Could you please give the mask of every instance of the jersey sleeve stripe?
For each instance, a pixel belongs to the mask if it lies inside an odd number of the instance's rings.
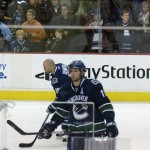
[[[52,103],[51,106],[55,111],[56,109],[56,108]]]
[[[93,123],[88,123],[90,124],[84,124],[79,126],[73,125],[75,124],[70,124],[70,130],[73,131],[92,131],[93,129]],[[95,124],[94,125],[94,132],[101,131],[101,130],[105,130],[105,122],[100,122]]]
[[[107,105],[112,103],[106,103],[102,105],[97,109],[100,109],[106,105]]]
[[[57,112],[55,113],[62,118],[66,118],[66,116],[63,116]]]
[[[109,109],[102,112],[103,113],[109,111],[115,111],[113,109]]]
[[[103,106],[99,107],[99,111],[102,113],[105,111],[109,110],[113,110],[113,107],[111,103],[106,103],[108,104],[102,105]]]
[[[64,123],[63,121],[62,125],[70,126],[69,125],[71,124]]]
[[[66,110],[59,107],[57,107],[57,109],[65,112],[67,113],[70,112]]]
[[[59,114],[61,116],[66,117],[67,116],[69,112],[65,110],[58,107],[57,108],[56,112],[57,110],[57,114]]]

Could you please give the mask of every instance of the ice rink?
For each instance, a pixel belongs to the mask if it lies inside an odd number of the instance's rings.
[[[11,150],[16,150],[23,149],[18,147],[19,143],[28,143],[32,142],[35,136],[31,135],[27,135],[25,136],[18,133],[6,123],[6,120],[11,120],[24,130],[24,131],[29,132],[37,132],[42,124],[47,115],[46,110],[47,106],[51,103],[49,102],[43,102],[41,101],[37,102],[33,102],[25,101],[21,102],[13,101],[15,104],[14,108],[6,108],[6,113],[4,109],[0,111],[0,147],[3,150],[3,148],[7,148]],[[128,143],[125,143],[121,146],[124,147],[124,148],[130,144],[130,149],[126,148],[126,150],[149,150],[150,148],[150,103],[113,103],[114,108],[116,113],[116,122],[118,126],[119,132],[118,140],[119,139],[127,139]],[[53,135],[51,139],[47,140],[41,140],[37,139],[34,145],[30,148],[23,148],[26,149],[30,149],[36,150],[34,149],[43,150],[66,150],[66,143],[63,143],[60,139],[56,139],[55,135]],[[59,128],[56,130],[60,130]]]

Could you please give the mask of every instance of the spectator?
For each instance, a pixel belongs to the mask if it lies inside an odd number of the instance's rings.
[[[35,20],[36,20],[41,23],[38,19],[38,12],[39,10],[37,8],[37,4],[38,0],[29,0],[29,9],[31,9],[35,10]]]
[[[48,25],[51,20],[53,12],[52,10],[53,10],[52,4],[51,4],[50,0],[37,0],[35,11],[36,11],[36,19],[43,25]]]
[[[33,9],[29,9],[28,11],[27,9],[27,21],[22,24],[22,28],[25,32],[25,37],[28,38],[30,45],[31,51],[34,52],[40,52],[44,51],[44,48],[43,48],[45,44],[46,34],[44,29],[40,23],[34,19],[35,17],[35,11]]]
[[[28,41],[25,39],[25,34],[24,30],[17,30],[16,33],[16,39],[12,42],[11,47],[13,52],[29,52],[30,50]]]
[[[10,30],[7,25],[2,22],[4,17],[4,13],[0,8],[0,28],[1,26],[0,31],[0,49],[1,53],[2,51],[6,52],[4,51],[9,51],[11,39],[12,39],[12,34]]]
[[[30,9],[34,9],[35,10],[36,9],[37,1],[38,0],[29,0],[29,7]]]
[[[101,15],[103,22],[104,20],[104,25],[108,23],[110,23],[117,24],[115,23],[119,20],[121,20],[120,15],[121,15],[121,11],[119,15],[119,13],[120,9],[117,2],[113,0],[114,1],[110,0],[101,0],[100,3]]]
[[[71,16],[69,14],[69,6],[67,4],[63,4],[62,6],[61,4],[61,14],[60,15],[56,17],[51,20],[51,25],[63,25],[61,26],[65,25],[69,25],[68,26],[72,24]]]
[[[127,9],[123,9],[121,19],[122,17],[122,21],[118,22],[117,25],[121,27],[124,27],[124,29],[122,30],[117,30],[116,33],[116,38],[118,42],[119,46],[119,52],[124,53],[130,53],[137,52],[140,51],[136,49],[138,48],[136,41],[137,41],[136,38],[137,38],[135,30],[130,30],[125,27],[128,27],[135,25],[133,24],[134,23],[130,21],[130,14],[129,16],[130,12],[129,9],[125,8]]]
[[[110,26],[110,29],[103,29],[102,32],[102,51],[103,53],[118,52],[119,50],[118,44],[115,38],[114,30],[111,30],[111,26],[116,26],[118,15],[117,7],[116,3],[113,2],[115,1],[107,0],[102,0],[100,1],[101,13],[101,17],[103,21],[103,25],[101,26]]]
[[[61,5],[60,0],[51,0],[52,6],[52,18],[56,18],[54,17],[61,15]]]
[[[150,46],[149,42],[150,36],[150,30],[147,29],[147,27],[150,27],[150,7],[149,2],[145,0],[146,1],[143,1],[142,5],[142,9],[138,16],[138,20],[137,22],[138,26],[144,27],[142,28],[145,30],[142,30],[138,31],[138,43],[141,43],[139,44],[141,47],[141,52],[150,52],[149,48]]]
[[[86,33],[88,42],[88,46],[89,45],[87,49],[88,49],[88,52],[101,52],[102,48],[102,33],[101,29],[89,29],[91,30],[87,30]],[[103,20],[101,18],[100,9],[96,9],[94,12],[94,14],[93,19],[88,22],[87,25],[94,28],[99,28],[97,27],[102,26],[103,22]]]
[[[17,1],[17,9],[14,14],[12,18],[11,19],[11,23],[15,25],[21,25],[24,21],[25,23],[26,17],[26,13],[27,3],[24,1]]]
[[[67,29],[65,30],[64,31],[65,39],[67,42],[67,48],[66,45],[64,49],[65,51],[63,52],[82,52],[87,42],[86,37],[84,32],[80,30],[71,29]],[[69,9],[68,5],[64,4],[61,7],[61,15],[56,17],[53,19],[52,20],[51,25],[62,25],[66,26],[69,25],[67,26],[73,25],[72,18],[69,14]]]
[[[11,0],[0,0],[0,7],[1,11],[4,15],[4,17],[7,16],[8,5],[13,1]],[[3,22],[4,23],[5,23],[4,20],[5,22],[4,18],[1,18]]]
[[[77,25],[85,25],[92,17],[93,3],[89,0],[75,0],[73,1],[72,2],[70,8],[70,13],[74,18],[74,24]]]
[[[147,1],[143,1],[142,5],[142,9],[138,16],[138,21],[137,22],[139,26],[141,26],[145,27],[149,25],[150,23],[150,9],[149,2]]]
[[[65,39],[63,37],[63,30],[61,29],[56,29],[55,32],[55,39],[54,37],[51,41],[47,41],[46,46],[47,47],[45,47],[47,52],[56,52],[54,53],[61,52],[65,52],[66,50],[65,45],[66,47]]]
[[[72,25],[72,19],[70,15],[69,14],[69,6],[67,4],[63,4],[62,6],[61,4],[61,15],[54,17],[51,21],[51,25],[57,25],[68,26]],[[69,31],[69,29],[65,29],[64,32],[66,36],[67,37],[68,37],[70,29]],[[51,37],[49,38],[53,37],[54,33],[53,34],[53,30],[50,29],[49,33],[50,32],[51,33]]]
[[[131,21],[135,24],[137,22],[138,14],[140,13],[141,7],[141,2],[144,0],[131,0],[133,1],[129,0],[119,0],[119,4],[121,12],[123,9],[128,9],[129,10],[130,20]]]
[[[16,0],[12,0],[12,2],[8,5],[7,14],[11,21],[11,17],[12,18],[14,14],[17,9],[17,1]],[[11,23],[9,20],[8,23]]]

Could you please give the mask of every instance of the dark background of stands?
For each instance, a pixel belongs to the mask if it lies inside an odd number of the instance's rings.
[[[149,0],[0,0],[0,21],[1,25],[0,34],[0,52],[29,53],[37,52],[50,53],[135,53],[133,54],[149,53],[150,49],[149,38],[150,40],[150,32],[149,28],[150,24],[150,4]]]

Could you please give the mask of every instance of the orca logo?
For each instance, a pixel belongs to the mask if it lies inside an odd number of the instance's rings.
[[[54,84],[58,83],[58,78],[54,78],[51,80],[52,84]]]
[[[44,72],[40,73],[39,73],[34,76],[39,79],[44,79],[49,81],[50,80],[49,76],[50,75]]]
[[[88,117],[89,115],[87,111],[88,107],[87,105],[73,105],[73,112],[74,118],[78,120],[82,120]]]

